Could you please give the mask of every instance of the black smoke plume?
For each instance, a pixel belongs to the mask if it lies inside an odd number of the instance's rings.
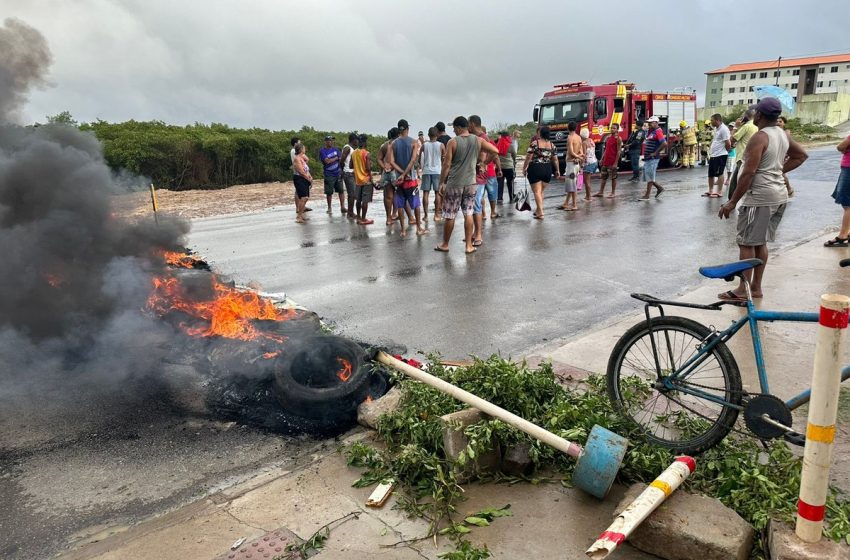
[[[67,387],[104,394],[124,382],[160,371],[160,362],[175,334],[174,328],[143,313],[153,278],[163,273],[162,251],[180,249],[189,224],[171,219],[150,220],[132,223],[112,215],[110,201],[118,189],[96,138],[73,127],[53,125],[32,128],[14,125],[16,113],[31,87],[45,83],[51,55],[43,35],[17,20],[6,20],[0,31],[0,124],[0,327],[0,415],[35,409],[30,404],[55,405],[68,393]]]

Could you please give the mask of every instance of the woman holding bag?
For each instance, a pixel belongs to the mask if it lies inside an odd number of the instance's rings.
[[[543,210],[543,192],[551,181],[554,173],[555,178],[561,178],[555,146],[550,141],[550,130],[548,126],[540,127],[539,138],[532,140],[527,151],[527,155],[524,163],[523,172],[527,179],[535,199],[536,208],[533,217],[540,220],[544,219]]]

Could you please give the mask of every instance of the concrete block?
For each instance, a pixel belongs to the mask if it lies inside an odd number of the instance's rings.
[[[508,448],[505,453],[501,466],[501,471],[506,474],[512,476],[521,476],[530,474],[533,469],[533,463],[530,456],[531,442],[521,442]]]
[[[490,418],[477,409],[470,408],[442,416],[444,449],[448,459],[455,462],[461,453],[467,448],[469,441],[463,431],[467,427]],[[501,462],[501,453],[497,442],[494,442],[493,450],[476,457],[474,461],[469,463],[463,468],[458,470],[457,474],[460,482],[466,482],[473,479],[478,474],[484,472],[497,472]]]
[[[401,399],[402,393],[400,386],[396,385],[389,390],[386,394],[381,397],[370,402],[361,403],[358,407],[357,412],[357,420],[359,424],[369,428],[376,429],[378,420],[380,416],[394,411],[399,407]]]
[[[802,542],[796,535],[793,527],[789,525],[776,520],[771,520],[768,526],[768,539],[769,559],[774,560],[845,560],[850,559],[850,547],[824,538],[816,544]]]
[[[668,560],[747,560],[753,545],[754,529],[743,518],[716,499],[688,493],[678,490],[656,509],[632,534],[628,540],[635,548]],[[615,517],[623,510],[646,488],[646,484],[635,484],[630,487],[615,510]]]

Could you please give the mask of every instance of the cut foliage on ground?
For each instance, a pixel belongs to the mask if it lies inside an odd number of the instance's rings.
[[[463,493],[455,465],[444,454],[441,416],[466,407],[450,396],[399,375],[396,379],[404,391],[399,409],[380,418],[377,431],[385,448],[356,443],[345,450],[349,464],[365,469],[355,486],[367,487],[394,478],[402,491],[397,507],[431,522],[429,536],[444,535],[453,541],[457,549],[443,557],[455,560],[490,558],[489,551],[473,546],[466,537],[476,526],[458,512]],[[630,446],[617,479],[624,484],[652,481],[674,458],[668,450],[643,443],[634,427],[616,414],[606,396],[604,377],[591,376],[576,390],[558,384],[550,363],[535,369],[494,356],[486,360],[476,359],[471,367],[445,368],[432,356],[428,372],[570,440],[583,441],[595,423],[630,439]],[[686,483],[684,489],[714,497],[740,514],[757,529],[757,540],[751,558],[765,558],[766,543],[761,535],[771,517],[793,522],[795,516],[802,461],[782,442],[772,442],[764,449],[757,440],[739,436],[731,436],[698,458],[696,470]],[[567,485],[574,465],[572,459],[495,418],[465,428],[470,443],[459,461],[470,461],[499,445],[503,449],[520,442],[530,442],[532,459],[540,475],[534,482],[545,479]],[[850,543],[850,499],[833,491],[827,500],[827,522],[824,533],[830,539]],[[517,483],[522,480],[493,474],[488,481]],[[485,521],[498,524],[497,515]]]

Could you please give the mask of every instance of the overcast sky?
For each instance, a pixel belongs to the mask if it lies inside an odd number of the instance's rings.
[[[847,0],[819,0],[813,10],[794,0],[774,0],[767,13],[748,12],[750,2],[723,0],[584,1],[551,0],[536,2],[469,0],[300,0],[230,0],[0,0],[0,15],[19,18],[43,33],[53,53],[52,87],[32,94],[23,114],[31,123],[67,109],[80,121],[161,120],[171,123],[222,122],[233,126],[296,129],[305,124],[320,129],[383,132],[403,116],[417,129],[460,114],[480,113],[485,122],[527,122],[542,93],[555,83],[584,80],[596,83],[625,79],[654,90],[690,86],[703,95],[705,72],[734,63],[835,51],[850,52]]]

